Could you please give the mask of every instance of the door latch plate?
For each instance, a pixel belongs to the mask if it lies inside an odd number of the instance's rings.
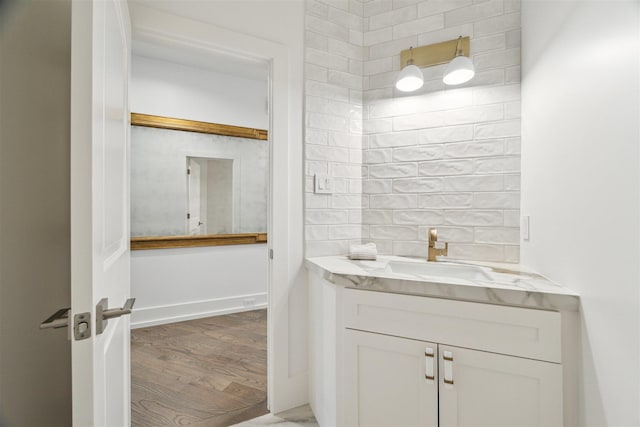
[[[74,316],[74,325],[73,327],[75,340],[83,340],[89,338],[91,335],[91,315],[88,311],[84,313],[79,313]]]

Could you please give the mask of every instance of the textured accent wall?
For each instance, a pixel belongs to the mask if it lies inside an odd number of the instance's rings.
[[[338,1],[323,1],[311,0],[306,3],[305,40],[305,151],[306,155],[305,176],[305,216],[306,256],[314,256],[346,253],[350,242],[361,242],[362,186],[362,152],[363,46],[363,3],[358,0]],[[333,183],[333,194],[313,194],[313,178],[314,174],[328,174]]]
[[[188,234],[186,216],[188,206],[187,167],[187,158],[226,159],[233,163],[232,172],[228,178],[232,180],[234,196],[227,207],[233,210],[233,229],[226,231],[236,233],[265,232],[267,224],[267,205],[269,148],[268,143],[259,140],[137,126],[131,127],[131,236],[160,236]],[[212,226],[206,218],[200,217],[205,227]]]
[[[382,253],[426,257],[426,232],[429,227],[438,227],[440,240],[450,242],[449,254],[451,258],[517,262],[519,257],[520,153],[520,2],[513,0],[445,0],[441,1],[374,0],[362,3],[352,2],[307,2],[306,78],[307,144],[307,256],[346,253],[348,240],[374,241]],[[471,37],[471,51],[477,74],[471,82],[457,87],[445,87],[441,80],[445,65],[423,69],[425,84],[422,89],[409,95],[398,92],[393,86],[400,67],[400,50],[452,39],[460,35]],[[312,173],[326,171],[331,175],[350,182],[344,193],[321,197],[312,193]],[[343,148],[330,136],[347,128],[352,145]],[[349,102],[349,113],[328,106],[331,101]],[[353,112],[362,107],[361,123]],[[360,219],[361,234],[357,235],[355,227]],[[359,154],[357,147],[358,141],[363,145]]]
[[[519,251],[520,119],[520,25],[519,2],[498,0],[480,2],[469,0],[430,1],[371,1],[364,5],[365,25],[364,40],[366,60],[363,69],[365,93],[363,193],[363,240],[376,242],[381,252],[402,255],[426,256],[426,229],[437,226],[440,239],[450,242],[449,255],[454,258],[505,261],[517,261]],[[421,90],[411,95],[402,94],[393,88],[396,76],[401,67],[399,56],[400,50],[455,38],[459,35],[471,36],[471,52],[477,75],[463,87],[445,87],[441,80],[445,65],[422,69],[426,83]]]

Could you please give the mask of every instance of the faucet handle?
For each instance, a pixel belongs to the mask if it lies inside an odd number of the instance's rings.
[[[428,233],[428,240],[429,238],[428,247],[428,254],[427,261],[437,261],[436,256],[448,256],[448,242],[441,242],[445,245],[437,245],[437,228],[429,228]]]
[[[448,242],[443,242],[442,241],[443,245],[436,245],[434,242],[433,250],[435,255],[438,256],[448,256]]]

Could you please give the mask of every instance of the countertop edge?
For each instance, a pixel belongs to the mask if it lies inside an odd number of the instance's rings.
[[[356,274],[338,269],[332,269],[322,264],[322,260],[351,261],[345,256],[307,257],[304,262],[305,268],[335,285],[356,289],[405,294],[509,306],[557,311],[579,311],[580,297],[578,293],[536,274],[529,269],[525,269],[526,275],[531,275],[537,280],[544,280],[558,287],[563,292],[553,292],[548,290],[528,289],[514,287],[508,288],[503,284],[497,283],[493,286],[487,282],[483,282],[479,285],[467,285],[460,283],[451,283],[416,279],[385,277],[367,274]],[[452,260],[453,262],[487,267],[489,263]],[[382,256],[382,262],[387,258]]]

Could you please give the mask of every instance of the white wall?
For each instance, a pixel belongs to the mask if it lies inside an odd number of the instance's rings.
[[[480,2],[470,0],[448,1],[425,0],[416,2],[370,2],[363,5],[366,18],[364,77],[364,97],[363,208],[363,241],[374,241],[382,253],[426,257],[427,229],[437,227],[440,239],[449,243],[450,258],[515,262],[519,260],[520,150],[520,0],[492,0]],[[401,50],[454,39],[460,35],[471,37],[470,51],[477,75],[469,82],[459,86],[445,86],[442,80],[445,64],[421,69],[426,83],[421,89],[411,94],[399,92],[393,87],[401,66],[399,55]]]
[[[38,1],[34,2],[0,2],[0,205],[0,425],[28,427],[67,427],[72,424],[71,345],[67,338],[68,328],[39,330],[39,324],[59,309],[70,306],[70,100],[71,46],[71,1]]]
[[[265,308],[267,304],[267,290],[265,281],[268,268],[267,245],[263,244],[210,247],[149,250],[131,251],[131,267],[132,293],[136,298],[136,309],[131,315],[132,328],[141,327],[260,308]]]
[[[205,174],[202,180],[206,196],[206,203],[202,203],[203,216],[205,219],[207,233],[223,234],[228,233],[232,230],[233,219],[232,214],[233,192],[233,163],[229,160],[209,160],[204,163]],[[256,228],[255,231],[267,231],[267,222],[266,218],[267,208],[265,196],[265,204],[263,208],[254,210],[254,215],[258,214],[263,219],[261,228]],[[268,189],[268,175],[267,173],[262,184],[264,188],[263,194],[266,196]]]
[[[522,10],[523,93],[522,213],[531,217],[530,240],[521,242],[522,262],[553,280],[581,292],[582,348],[581,426],[639,426],[639,361],[640,217],[640,167],[639,163],[640,129],[639,3],[635,1],[617,1],[533,2],[525,1]]]
[[[132,60],[131,93],[131,112],[248,127],[262,129],[268,129],[268,116],[266,108],[268,96],[267,72],[261,81],[252,80],[154,58],[150,58],[134,54]]]
[[[327,1],[313,1],[306,2],[305,39],[305,153],[306,157],[305,216],[306,256],[316,256],[347,253],[350,241],[360,243],[361,235],[362,181],[362,111],[363,81],[362,77],[363,55],[362,40],[364,20],[362,16],[363,6],[361,0]],[[332,194],[313,194],[313,178],[315,174],[327,174],[332,180]]]
[[[306,249],[309,256],[347,253],[349,242],[374,241],[380,252],[414,256],[426,256],[426,232],[429,227],[438,226],[441,239],[450,242],[449,255],[454,258],[517,262],[519,258],[520,150],[520,0],[460,1],[413,1],[407,2],[346,0],[341,2],[314,0],[307,2],[305,35],[306,125]],[[393,87],[400,66],[400,50],[455,39],[458,35],[471,36],[471,54],[478,73],[470,83],[456,87],[445,87],[441,78],[446,65],[424,68],[425,86],[413,94],[398,93]],[[313,174],[328,174],[333,182],[333,194],[313,194]]]

